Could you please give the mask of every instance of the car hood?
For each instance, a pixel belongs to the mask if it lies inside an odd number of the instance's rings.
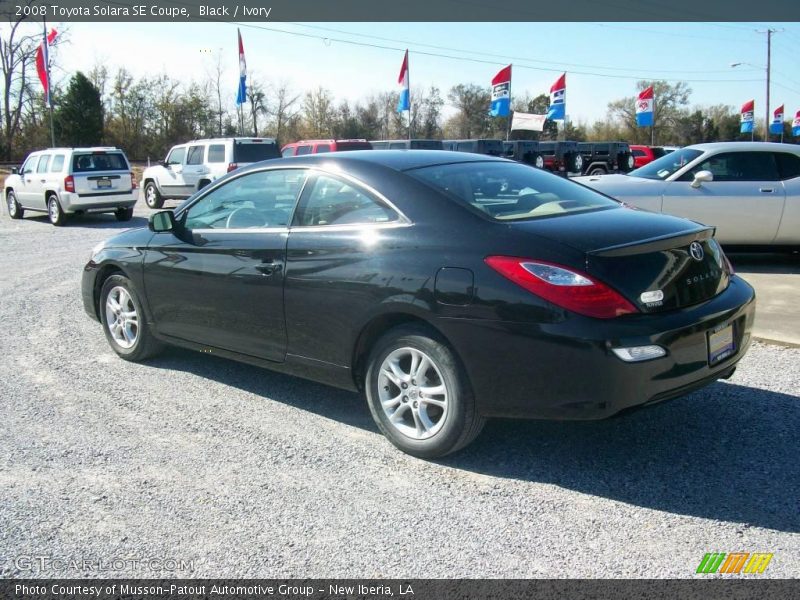
[[[589,176],[583,176],[572,178],[572,181],[580,183],[610,196],[616,197],[658,195],[663,188],[664,182],[660,180],[649,179],[619,174],[611,175]]]
[[[147,245],[152,238],[154,234],[148,227],[141,227],[127,230],[105,240],[102,244],[102,248],[137,247],[143,247]]]

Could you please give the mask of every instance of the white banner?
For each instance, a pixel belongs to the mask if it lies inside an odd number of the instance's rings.
[[[546,119],[546,115],[541,115],[528,113],[524,113],[515,111],[513,114],[512,121],[511,130],[543,131],[544,126]]]

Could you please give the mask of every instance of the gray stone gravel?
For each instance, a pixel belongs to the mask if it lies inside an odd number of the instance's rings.
[[[387,577],[691,577],[705,551],[767,551],[776,554],[764,577],[797,577],[800,564],[800,350],[755,344],[734,377],[682,399],[620,418],[596,423],[492,422],[473,446],[436,464],[401,455],[379,435],[362,400],[354,394],[189,351],[173,350],[145,365],[120,361],[109,348],[99,326],[83,314],[79,290],[81,269],[95,243],[124,228],[109,215],[72,220],[66,228],[52,228],[42,216],[13,222],[2,214],[0,230],[0,576]],[[36,556],[105,562],[102,572],[19,565],[19,557]],[[172,558],[192,563],[187,569],[111,568],[113,559]],[[148,209],[137,206],[135,225],[144,225]]]

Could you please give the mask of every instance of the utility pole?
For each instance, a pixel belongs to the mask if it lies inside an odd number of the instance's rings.
[[[770,111],[770,86],[771,64],[771,38],[772,34],[775,30],[769,28],[766,30],[767,38],[767,51],[766,74],[766,108],[764,142],[769,141]]]

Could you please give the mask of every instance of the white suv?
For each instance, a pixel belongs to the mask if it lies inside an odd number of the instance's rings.
[[[81,214],[91,212],[114,212],[119,221],[127,221],[132,218],[134,206],[138,197],[138,186],[124,152],[116,147],[95,147],[91,148],[54,148],[31,153],[20,168],[12,169],[12,174],[5,179],[4,194],[11,219],[21,219],[26,210],[47,213],[52,224],[63,225],[68,214]]]
[[[165,199],[185,199],[215,180],[236,168],[264,160],[280,157],[280,150],[275,140],[270,138],[221,138],[215,139],[197,140],[172,147],[163,162],[145,169],[142,179],[145,201],[150,208],[157,209],[162,207]]]

